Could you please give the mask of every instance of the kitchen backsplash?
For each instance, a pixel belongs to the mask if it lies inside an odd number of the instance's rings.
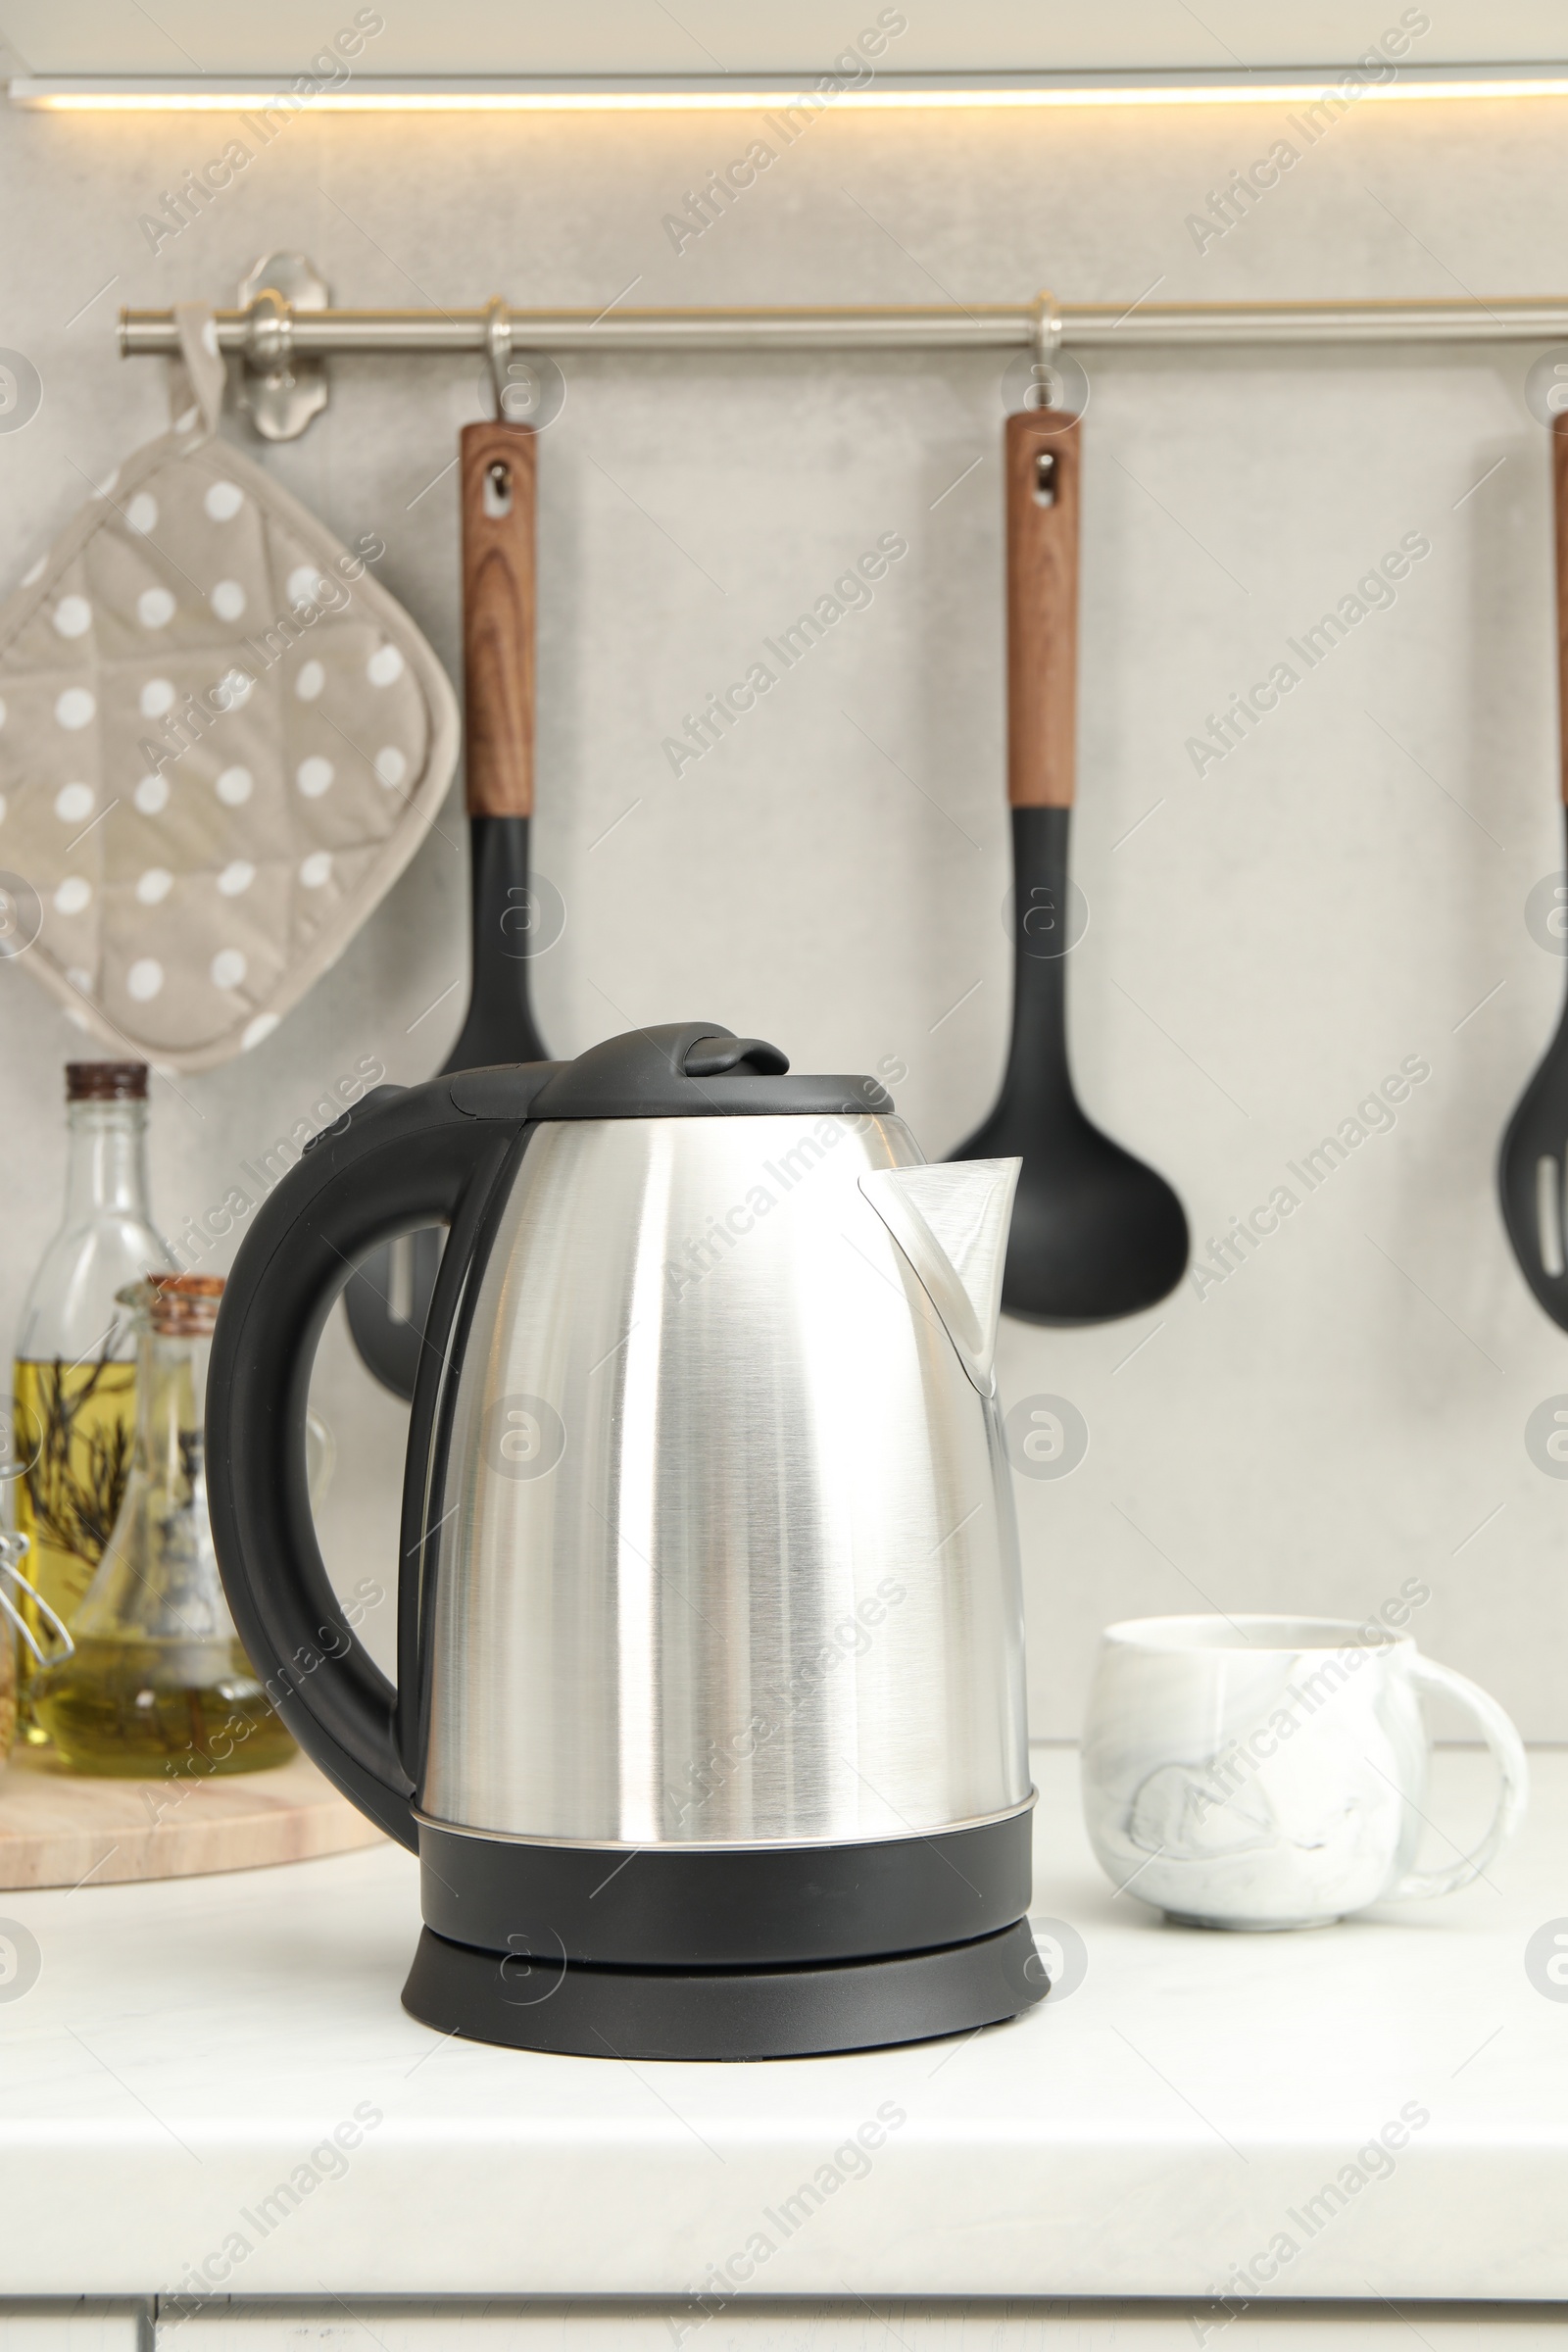
[[[1209,1607],[1367,1614],[1420,1581],[1419,1642],[1494,1691],[1533,1739],[1568,1739],[1567,1466],[1549,1445],[1568,1346],[1532,1301],[1505,1247],[1493,1173],[1500,1128],[1555,1020],[1568,964],[1551,919],[1559,862],[1546,435],[1523,396],[1533,350],[1092,354],[1085,432],[1080,787],[1073,860],[1089,917],[1069,967],[1073,1060],[1087,1109],[1178,1186],[1194,1228],[1192,1274],[1150,1315],[1079,1332],[1004,1326],[999,1374],[1018,1469],[1036,1734],[1075,1733],[1097,1628],[1121,1615]],[[995,355],[571,358],[541,452],[538,868],[560,898],[561,933],[536,970],[540,1027],[562,1055],[635,1024],[699,1015],[781,1044],[799,1068],[878,1073],[933,1157],[973,1130],[995,1095],[1008,1014],[1000,439],[1014,389]],[[303,251],[345,305],[876,303],[1272,299],[1552,292],[1563,276],[1562,103],[1362,108],[1334,122],[1218,234],[1195,235],[1232,175],[1290,137],[1282,108],[818,116],[722,211],[694,206],[710,174],[770,133],[734,116],[359,118],[300,111],[171,236],[147,228],[227,130],[199,117],[7,115],[0,122],[0,204],[16,231],[0,342],[38,372],[38,413],[0,436],[0,594],[11,590],[97,481],[168,417],[164,364],[115,357],[117,307],[223,302],[262,253]],[[428,1076],[451,1045],[465,999],[467,841],[457,795],[413,865],[338,964],[256,1051],[213,1073],[152,1084],[155,1212],[199,1269],[219,1272],[298,1142],[370,1083]],[[475,361],[334,361],[330,407],[296,444],[249,448],[348,545],[384,541],[378,572],[458,675],[456,432],[488,409]],[[82,1038],[16,966],[0,969],[1,1314],[9,1328],[59,1206],[61,1069]],[[336,1579],[392,1578],[402,1410],[362,1372],[335,1316],[315,1384],[341,1456],[323,1526]],[[391,1600],[363,1629],[390,1660]]]

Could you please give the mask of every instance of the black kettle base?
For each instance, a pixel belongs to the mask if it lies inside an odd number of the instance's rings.
[[[1049,1983],[1025,1919],[974,1941],[899,1955],[815,1966],[715,1970],[640,1969],[544,1961],[467,1947],[424,1929],[402,1998],[410,2014],[438,2032],[521,2049],[613,2059],[737,2061],[826,2054],[945,2036],[1009,2019],[1044,1998]]]

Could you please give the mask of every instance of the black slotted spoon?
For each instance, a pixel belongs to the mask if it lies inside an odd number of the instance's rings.
[[[1568,1215],[1565,1211],[1565,1189],[1568,1185],[1568,1006],[1566,1003],[1554,1036],[1505,1129],[1499,1155],[1498,1176],[1503,1225],[1526,1281],[1543,1309],[1561,1328],[1568,1330]],[[1568,820],[1568,412],[1554,416],[1551,430],[1559,710],[1562,796]]]

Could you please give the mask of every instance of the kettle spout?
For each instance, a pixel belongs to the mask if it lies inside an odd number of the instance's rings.
[[[1021,1159],[1013,1157],[883,1169],[860,1176],[859,1189],[886,1226],[928,1294],[975,1389],[988,1398],[995,1390],[994,1362],[1007,1237]]]

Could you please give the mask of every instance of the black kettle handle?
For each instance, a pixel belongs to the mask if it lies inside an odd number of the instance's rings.
[[[213,1343],[206,1405],[206,1450],[212,1529],[223,1585],[240,1639],[277,1712],[304,1749],[350,1800],[392,1837],[416,1851],[415,1784],[398,1749],[398,1693],[346,1624],[317,1544],[306,1478],[305,1413],[315,1353],[329,1311],[356,1260],[378,1244],[435,1221],[454,1225],[455,1256],[470,1244],[476,1213],[515,1149],[532,1098],[561,1065],[537,1064],[441,1078],[412,1090],[381,1087],[312,1143],[257,1212],[228,1278]],[[410,1446],[433,1418],[437,1382],[420,1377]]]

